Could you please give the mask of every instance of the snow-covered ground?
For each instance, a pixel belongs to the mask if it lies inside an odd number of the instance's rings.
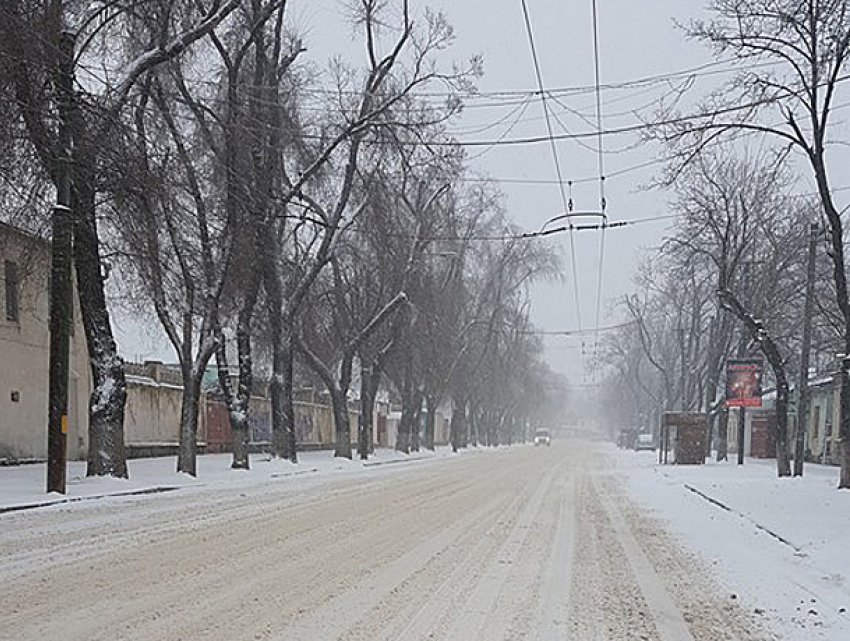
[[[231,454],[204,455],[198,457],[198,474],[196,478],[176,472],[175,457],[136,459],[128,461],[129,479],[117,479],[109,477],[85,477],[85,462],[75,460],[67,465],[66,495],[45,494],[46,470],[45,464],[36,464],[0,467],[0,513],[36,506],[55,504],[66,505],[107,496],[121,496],[187,490],[216,489],[224,484],[231,488],[236,484],[261,484],[292,477],[315,477],[319,480],[335,475],[361,472],[379,466],[452,456],[450,447],[437,447],[435,452],[424,450],[407,455],[390,449],[380,448],[365,463],[356,458],[351,461],[334,457],[332,451],[300,452],[297,465],[262,454],[251,455],[250,471],[230,469]]]
[[[653,456],[580,441],[554,441],[550,449],[527,446],[406,456],[383,450],[367,463],[335,460],[330,452],[303,453],[298,465],[254,456],[250,473],[230,470],[228,455],[200,457],[197,480],[174,473],[174,458],[130,461],[131,480],[85,479],[83,466],[71,466],[68,497],[48,497],[63,504],[0,513],[0,639],[58,639],[96,641],[176,639],[294,641],[337,639],[456,641],[503,639],[598,641],[847,641],[850,566],[845,533],[850,525],[850,494],[835,490],[836,470],[808,466],[805,479],[777,480],[771,465],[751,460],[742,469],[730,464],[695,467],[655,466]],[[0,508],[43,503],[44,467],[0,468]]]
[[[732,462],[706,464],[702,466],[659,466],[655,455],[648,452],[617,451],[611,446],[606,450],[616,462],[617,470],[628,477],[631,497],[661,519],[678,541],[710,563],[718,581],[730,596],[763,619],[769,628],[779,633],[785,641],[850,640],[850,491],[836,491],[838,469],[806,464],[803,478],[777,479],[774,461],[749,459],[741,467]]]

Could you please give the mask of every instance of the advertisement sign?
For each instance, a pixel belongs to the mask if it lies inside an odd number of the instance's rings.
[[[727,359],[726,386],[726,405],[730,407],[761,407],[763,361],[759,359]]]

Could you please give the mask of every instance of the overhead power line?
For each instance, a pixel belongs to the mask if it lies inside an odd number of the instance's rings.
[[[548,336],[577,336],[590,333],[611,331],[631,326],[636,324],[636,320],[609,326],[585,330],[572,329],[568,330],[530,330],[526,333],[537,335]]]
[[[483,235],[462,236],[458,235],[436,235],[423,237],[408,233],[400,233],[386,232],[385,236],[394,238],[415,239],[431,242],[500,242],[541,239],[571,231],[576,232],[599,231],[603,229],[616,229],[663,220],[677,218],[679,214],[669,214],[641,218],[586,224],[573,224],[571,227],[567,225],[536,231]],[[372,233],[357,226],[348,226],[343,230],[358,233]],[[323,221],[310,218],[308,221],[319,226],[327,226]],[[293,218],[303,218],[299,216],[289,216]]]
[[[596,113],[598,136],[598,154],[599,186],[600,206],[603,218],[603,223],[607,223],[605,183],[606,178],[604,168],[604,140],[600,80],[600,55],[598,17],[597,0],[592,0],[593,34],[594,66]],[[592,381],[596,380],[598,360],[598,338],[603,292],[605,245],[607,226],[603,226],[600,234],[599,257],[597,272],[597,284],[595,318],[595,325],[592,367],[591,373]]]
[[[526,0],[521,0],[522,8],[528,41],[534,66],[539,95],[544,113],[550,147],[558,182],[559,193],[565,213],[572,211],[572,203],[566,196],[558,152],[547,104],[545,91],[538,57],[534,41],[532,26],[527,6]],[[576,317],[578,326],[582,328],[581,302],[579,289],[577,263],[573,225],[570,220],[566,228],[569,234],[570,257],[572,270],[573,293]],[[584,356],[582,351],[582,362]]]
[[[371,141],[370,144],[409,147],[460,147],[464,148],[518,146],[540,144],[551,144],[552,141],[578,140],[598,138],[600,131],[594,130],[547,135],[532,136],[517,138],[507,138],[480,140],[460,140],[449,137],[437,140],[413,140]],[[784,98],[767,98],[717,109],[707,112],[700,112],[648,122],[643,122],[604,129],[600,132],[605,136],[620,135],[641,132],[666,126],[706,120],[720,116],[743,112],[762,106],[782,103]],[[328,136],[295,131],[301,139],[317,141],[326,140]],[[837,84],[850,80],[850,74],[836,79]],[[834,106],[833,111],[845,107],[850,103]]]
[[[747,71],[776,66],[781,63],[773,61],[764,61],[751,64],[739,64],[737,58],[711,61],[687,68],[601,84],[600,91],[607,92],[664,83],[681,78],[694,78],[707,77],[729,73]],[[503,106],[504,102],[495,99],[520,99],[539,96],[538,89],[499,89],[487,91],[459,91],[455,90],[437,91],[416,91],[412,95],[418,98],[434,98],[442,100],[448,98],[460,98],[464,100],[493,100],[492,104],[486,106]],[[572,85],[549,88],[546,92],[553,96],[574,96],[595,94],[595,83],[588,85]],[[302,87],[297,92],[303,95],[360,95],[362,91],[325,87]],[[96,67],[100,73],[96,73],[93,67],[78,64],[78,68],[88,74],[94,79],[105,82],[102,66]],[[219,86],[221,82],[217,79],[195,79],[191,85]],[[254,89],[259,87],[248,82],[240,86],[249,89]],[[119,69],[108,70],[109,74],[118,73]],[[0,56],[9,57],[9,54],[0,52]]]

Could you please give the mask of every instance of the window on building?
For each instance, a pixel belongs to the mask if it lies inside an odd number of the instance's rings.
[[[7,260],[4,265],[5,281],[6,316],[7,320],[14,322],[19,322],[19,294],[20,282],[18,267],[17,263]]]

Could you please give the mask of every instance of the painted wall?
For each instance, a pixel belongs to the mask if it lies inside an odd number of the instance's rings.
[[[135,375],[127,375],[127,400],[125,408],[125,443],[129,445],[176,444],[179,440],[179,431],[182,397],[182,387],[169,382],[158,381],[154,378]],[[204,419],[206,414],[205,399],[202,394],[199,411],[198,442],[205,443],[206,431],[206,423]]]
[[[49,244],[0,223],[0,458],[45,458],[47,451],[48,355],[48,301]],[[88,404],[91,391],[91,382],[85,336],[75,286],[74,291],[73,325],[70,352],[68,448],[69,459],[85,458],[88,440]],[[19,277],[19,314],[17,319],[7,318],[6,261],[15,263]]]
[[[838,444],[837,428],[839,417],[840,386],[833,382],[811,387],[811,392],[806,447],[809,460],[820,462],[837,464]]]
[[[125,428],[125,441],[128,446],[161,445],[178,444],[182,394],[182,389],[174,370],[158,363],[134,364],[130,362],[127,366],[127,398]],[[332,407],[326,404],[295,400],[296,437],[300,444],[330,446],[335,442]],[[222,400],[205,392],[201,396],[198,426],[198,443],[207,444],[210,452],[230,451],[232,440],[226,408]],[[249,417],[252,443],[268,443],[271,439],[271,400],[260,395],[251,398]],[[352,434],[352,442],[356,442],[358,413],[353,403],[348,411]]]

